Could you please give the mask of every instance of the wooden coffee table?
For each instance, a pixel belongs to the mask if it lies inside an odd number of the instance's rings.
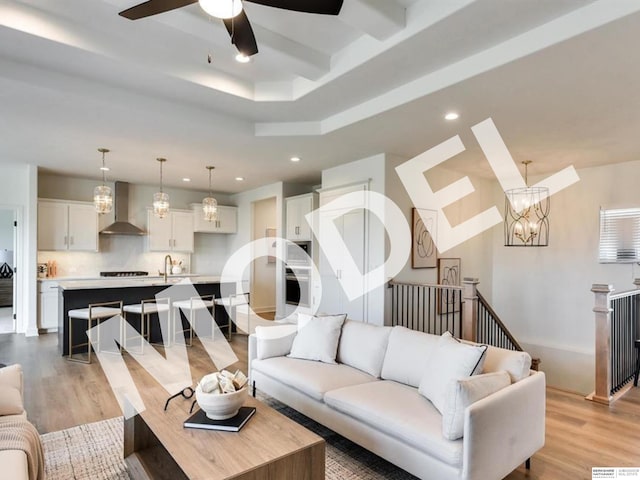
[[[124,421],[124,454],[132,479],[204,480],[232,479],[243,480],[325,480],[325,443],[322,438],[252,397],[244,405],[257,407],[256,413],[239,432],[224,432],[183,428],[183,421],[189,417],[189,411],[192,401],[179,397],[170,402],[167,412],[162,411],[168,395],[156,382],[141,387],[135,379],[147,410]]]

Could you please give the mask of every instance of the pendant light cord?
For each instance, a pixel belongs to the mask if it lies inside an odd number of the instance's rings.
[[[102,155],[102,181],[104,187],[105,185],[105,163],[105,153],[103,150]]]

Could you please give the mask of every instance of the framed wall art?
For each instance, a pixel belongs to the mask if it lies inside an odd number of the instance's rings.
[[[437,231],[437,212],[434,210],[412,208],[412,268],[435,268],[437,265],[437,249],[433,239]]]
[[[440,258],[438,261],[438,284],[445,286],[461,286],[461,258]],[[438,314],[454,313],[460,310],[461,290],[440,289],[440,299],[438,303]]]

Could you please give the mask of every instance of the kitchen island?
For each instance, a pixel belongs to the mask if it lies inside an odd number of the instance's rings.
[[[58,286],[59,291],[58,338],[59,352],[63,355],[67,355],[69,350],[68,327],[68,312],[73,309],[86,308],[90,304],[118,301],[122,301],[124,305],[135,304],[147,299],[153,299],[162,292],[170,297],[171,301],[187,300],[193,295],[194,289],[200,296],[211,295],[220,298],[220,277],[211,276],[182,277],[170,277],[166,280],[162,277],[142,277],[111,279],[95,279],[59,281]],[[223,306],[215,306],[214,317],[218,325],[228,325],[228,314]],[[74,345],[86,342],[85,330],[78,328],[74,328]],[[161,341],[160,331],[152,322],[151,333],[151,342]]]

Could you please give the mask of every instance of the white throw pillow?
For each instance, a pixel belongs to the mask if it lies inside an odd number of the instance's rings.
[[[475,346],[462,343],[453,337],[449,332],[445,332],[440,338],[437,346],[429,357],[426,368],[419,386],[419,393],[429,399],[438,410],[443,414],[446,395],[446,389],[451,381],[465,378],[480,372],[482,369],[487,345]]]
[[[442,413],[442,426],[443,436],[449,440],[455,440],[464,436],[464,416],[466,408],[472,404],[510,385],[511,381],[509,373],[505,371],[471,376],[467,378],[451,381],[447,388],[444,410]]]
[[[303,327],[299,329],[297,334],[294,339],[289,357],[323,362],[336,364],[335,360],[342,327],[347,314],[337,315],[319,317],[313,317],[306,322]]]
[[[255,334],[257,341],[257,359],[263,359],[287,355],[291,350],[292,345],[297,332],[297,325],[275,325],[273,326],[256,326],[255,330]]]
[[[383,363],[392,327],[386,327],[367,324],[359,321],[351,320],[346,320],[343,326],[339,344],[337,361],[365,372],[379,379],[381,372]]]

